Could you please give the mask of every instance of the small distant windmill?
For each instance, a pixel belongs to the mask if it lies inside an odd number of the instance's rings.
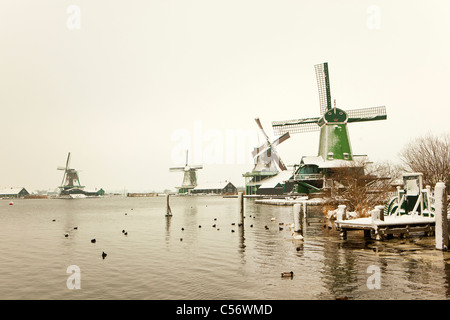
[[[64,167],[58,167],[57,170],[64,170],[63,178],[61,184],[62,185],[58,187],[61,189],[61,194],[80,193],[84,188],[85,187],[80,184],[80,182],[77,170],[69,168],[71,156],[69,151],[68,156],[66,162],[66,166]]]
[[[176,172],[183,171],[184,173],[183,181],[181,187],[177,187],[178,190],[179,188],[179,193],[188,193],[189,191],[197,186],[197,176],[196,171],[203,168],[203,166],[201,165],[189,165],[188,162],[188,150],[186,150],[186,159],[185,166],[183,167],[174,167],[169,169],[170,172]]]
[[[328,65],[326,62],[321,64],[315,65],[316,76],[319,90],[320,108],[320,117],[316,117],[285,121],[274,121],[272,124],[275,134],[279,135],[287,132],[292,133],[299,133],[315,131],[320,131],[319,149],[318,154],[324,161],[337,159],[348,160],[352,160],[353,158],[348,132],[347,123],[381,120],[387,119],[386,110],[385,106],[349,110],[345,111],[335,106],[332,108],[329,79]]]
[[[280,158],[276,149],[279,144],[290,138],[289,132],[284,133],[283,135],[271,142],[269,137],[263,128],[259,118],[256,118],[255,120],[266,141],[260,146],[254,149],[252,153],[255,165],[252,171],[244,174],[246,187],[246,194],[255,194],[258,188],[262,183],[263,180],[276,175],[281,171],[286,171],[287,167]]]

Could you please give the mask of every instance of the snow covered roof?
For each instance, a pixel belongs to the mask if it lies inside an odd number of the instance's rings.
[[[301,164],[309,165],[311,164],[315,165],[319,165],[323,163],[324,162],[321,156],[303,156],[301,160]]]
[[[353,155],[353,160],[341,160],[343,159],[326,160],[325,162],[321,156],[304,156],[301,160],[301,164],[308,165],[316,165],[320,168],[335,168],[348,167],[362,165],[367,161],[367,156],[363,155]]]
[[[84,188],[83,191],[88,192],[93,192],[91,193],[97,192],[103,189],[101,188],[87,188],[89,189]]]
[[[290,170],[280,171],[277,175],[266,179],[262,181],[260,188],[264,189],[265,188],[272,188],[276,187],[279,183],[283,184],[285,180],[289,180],[292,176],[293,175],[291,171]]]
[[[10,188],[0,189],[0,194],[3,195],[16,195],[20,193],[24,188],[23,187],[21,188]]]
[[[195,190],[204,190],[219,189],[223,189],[230,183],[232,183],[229,181],[226,181],[222,182],[212,182],[202,183],[198,185],[193,189]],[[232,185],[234,186],[233,183]]]
[[[319,165],[319,168],[332,168],[353,167],[362,167],[366,164],[368,163],[368,157],[364,155],[353,155],[353,160],[343,160],[339,159],[331,160],[324,161],[323,164]]]
[[[333,160],[330,160],[326,161],[319,165],[319,168],[335,168],[350,167],[354,165],[353,161],[337,159]]]

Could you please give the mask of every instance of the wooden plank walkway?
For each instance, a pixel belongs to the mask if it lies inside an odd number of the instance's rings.
[[[377,240],[382,240],[397,234],[401,236],[409,236],[410,233],[423,232],[430,235],[435,231],[435,217],[426,217],[414,215],[404,215],[402,216],[385,216],[384,220],[374,219],[372,217],[347,220],[335,220],[336,229],[341,232],[341,237],[346,238],[348,231],[359,230],[363,230],[365,237],[375,238]]]

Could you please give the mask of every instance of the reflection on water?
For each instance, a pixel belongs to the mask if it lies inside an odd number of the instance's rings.
[[[449,295],[449,253],[434,250],[434,238],[417,235],[407,238],[380,242],[364,239],[360,232],[349,232],[347,240],[341,240],[337,231],[324,224],[321,211],[310,207],[304,232],[305,241],[293,240],[290,226],[293,222],[292,207],[257,205],[250,199],[245,199],[245,223],[239,227],[238,199],[224,199],[220,197],[171,197],[172,216],[165,216],[165,198],[118,198],[67,200],[17,200],[12,207],[4,200],[0,202],[0,298],[5,299],[279,299],[333,299],[346,296],[351,299],[447,299]],[[69,265],[78,265],[81,273],[81,290],[69,290],[65,284],[69,275],[66,271]],[[368,272],[370,266],[376,266],[380,272],[381,289],[370,289],[367,284],[372,273]],[[294,271],[294,278],[281,278],[280,273]],[[104,259],[100,256],[103,251],[109,255]],[[94,237],[97,243],[90,243]]]

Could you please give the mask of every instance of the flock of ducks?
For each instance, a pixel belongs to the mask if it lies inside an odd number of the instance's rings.
[[[287,278],[291,279],[295,276],[293,271],[289,271],[281,273],[281,278]],[[279,231],[281,231],[285,228],[282,226],[287,226],[290,230],[294,228],[294,224],[283,223],[279,222]],[[292,232],[293,240],[304,240],[304,238],[301,234],[296,232]],[[345,297],[336,297],[336,300],[348,300],[348,297],[344,296]],[[103,250],[101,255],[102,259],[106,259],[107,255]],[[94,238],[93,238],[89,241],[94,244],[98,241]],[[217,227],[217,223],[215,223],[211,226],[219,230],[221,229]],[[124,229],[122,231],[123,235],[127,236],[128,232]],[[269,221],[274,222],[277,218],[273,217]],[[69,233],[65,233],[64,235],[67,239],[69,237]],[[268,225],[266,225],[263,227],[267,230],[270,229]],[[78,230],[78,226],[74,226],[72,230]],[[242,223],[238,223],[238,227],[242,227]],[[296,247],[297,251],[299,251],[301,247]],[[237,224],[233,222],[231,225],[234,226]],[[232,234],[236,230],[231,229]],[[253,224],[250,224],[250,227],[253,228]],[[53,223],[57,219],[52,219]],[[214,218],[214,221],[217,221],[217,218]],[[182,227],[181,230],[184,231],[184,227]],[[180,241],[183,241],[183,238],[180,238]],[[201,228],[202,226],[200,225],[197,227]],[[251,218],[253,215],[248,216]],[[9,204],[12,205],[12,203]],[[124,214],[127,215],[127,213]],[[255,218],[255,216],[252,217]]]
[[[294,275],[294,271],[281,272],[281,278],[293,279]],[[284,228],[283,225],[288,226],[289,230],[294,228],[294,224],[290,224],[286,223],[286,224],[279,222],[279,229],[281,232]],[[302,240],[304,239],[302,235],[296,232],[292,232],[293,240]],[[348,297],[336,297],[336,300],[348,300]],[[101,255],[102,259],[106,259],[107,255],[103,250]],[[213,223],[212,227],[220,231],[220,228],[217,228],[217,223]],[[124,228],[122,232],[125,236],[129,234]],[[94,244],[96,243],[96,239],[94,238],[89,241]],[[270,220],[272,223],[276,220],[273,216]],[[270,229],[268,225],[265,225],[265,229],[268,230]],[[63,235],[67,238],[69,236],[68,232]],[[238,227],[242,227],[242,223],[238,223]],[[77,225],[72,229],[78,230]],[[237,224],[233,222],[231,225],[234,226]],[[231,229],[232,234],[236,230]],[[56,218],[51,221],[56,222]],[[297,251],[301,250],[297,246]],[[252,229],[253,224],[249,225]],[[202,228],[201,224],[197,227]],[[214,218],[214,221],[217,221],[217,218]],[[184,227],[182,227],[181,230],[184,231]],[[180,238],[180,241],[183,241],[183,238]],[[127,213],[124,214],[127,215]]]
[[[103,251],[102,252],[102,256],[101,254],[102,259],[105,259],[107,255],[108,254]],[[124,228],[122,231],[123,235],[127,236],[128,234],[128,230],[127,232]],[[98,241],[94,238],[93,238],[89,241],[94,244]],[[67,233],[64,233],[64,237],[68,238],[69,237],[69,233],[65,232]],[[74,225],[73,230],[78,230],[78,227]],[[52,219],[52,222],[55,222],[56,220],[57,219]],[[127,215],[127,213],[124,214]],[[132,208],[131,210],[133,210]]]
[[[279,222],[279,231],[284,230],[284,226],[287,226],[289,230],[293,229],[294,224],[283,223]],[[296,232],[292,232],[293,240],[302,240],[304,239],[302,235]],[[283,278],[288,277],[293,278],[293,272],[291,271],[289,272],[283,272],[282,275]],[[212,227],[217,229],[219,232],[220,228],[217,227],[217,218],[214,218],[215,223],[212,224]],[[127,237],[128,233],[124,228],[121,233]],[[98,241],[94,237],[89,241],[94,244]],[[102,259],[105,259],[107,255],[103,250],[102,253]],[[276,218],[273,216],[270,220],[271,222],[275,222]],[[67,239],[69,237],[69,233],[65,233],[64,235]],[[268,225],[266,225],[263,227],[267,230],[270,229]],[[240,227],[244,224],[238,222],[238,227]],[[234,222],[230,224],[235,227],[236,223]],[[250,218],[256,218],[255,216],[249,215]],[[78,230],[77,225],[72,229]],[[231,232],[234,233],[236,229],[231,229]],[[186,229],[182,226],[181,231],[183,231]],[[253,224],[250,224],[250,228],[253,228]],[[198,229],[202,227],[201,225],[198,225]],[[56,218],[51,221],[56,222]],[[183,241],[183,238],[180,238],[180,241]],[[299,247],[297,247],[297,251],[299,251]],[[124,214],[127,215],[127,213]]]
[[[279,231],[285,230],[284,229],[285,225],[286,226],[288,227],[288,231],[290,231],[294,228],[294,224],[284,223],[280,222],[278,227]],[[293,231],[291,233],[294,240],[304,240],[304,237],[300,233]],[[214,218],[214,222],[212,225],[213,228],[216,228],[216,230],[220,231],[220,229],[217,225],[216,220],[217,222],[217,218]],[[272,222],[275,222],[277,218],[273,217],[269,220]],[[270,230],[269,225],[264,225],[265,230]],[[244,224],[238,222],[237,226],[240,227]],[[232,221],[231,226],[236,226],[236,223]],[[231,232],[233,233],[237,230],[231,228]],[[250,228],[253,228],[254,224],[249,224]],[[182,226],[181,231],[183,231],[186,229]],[[198,225],[198,228],[202,228],[202,225]],[[183,238],[180,238],[180,241],[183,241]],[[252,214],[248,217],[252,218]],[[253,218],[257,218],[254,215]],[[297,251],[299,251],[298,248],[297,246]]]

